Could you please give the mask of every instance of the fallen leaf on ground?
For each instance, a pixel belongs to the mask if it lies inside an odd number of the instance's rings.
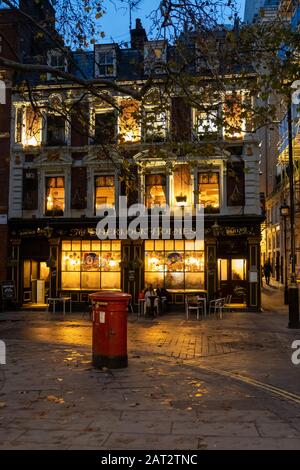
[[[53,402],[59,404],[64,404],[65,402],[63,398],[60,398],[53,395],[49,395],[48,397],[47,395],[47,400],[51,402]]]

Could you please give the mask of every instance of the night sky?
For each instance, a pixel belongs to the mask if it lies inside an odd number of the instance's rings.
[[[123,8],[120,1],[114,2],[110,0],[107,0],[107,14],[103,17],[102,24],[103,31],[105,32],[106,36],[101,42],[107,43],[110,42],[125,42],[129,41],[129,12],[124,3]],[[151,11],[159,5],[159,0],[143,0],[143,1],[139,9],[133,12],[133,26],[136,18],[141,18],[148,33],[149,31],[151,22],[148,17]],[[243,20],[245,0],[238,0],[240,7],[240,16]]]

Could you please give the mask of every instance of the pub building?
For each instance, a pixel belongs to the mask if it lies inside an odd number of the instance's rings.
[[[207,290],[209,299],[232,294],[232,303],[241,304],[251,310],[260,310],[260,226],[262,219],[259,202],[253,190],[253,171],[244,172],[245,161],[238,158],[227,161],[224,155],[215,156],[208,167],[200,159],[198,167],[190,167],[185,160],[175,160],[172,171],[165,172],[166,161],[138,153],[133,160],[146,159],[139,176],[141,187],[137,202],[143,202],[148,209],[154,204],[159,205],[169,204],[171,211],[183,207],[193,209],[198,202],[204,205],[204,240],[177,240],[172,232],[169,240],[98,240],[96,230],[98,221],[97,210],[101,204],[106,203],[118,208],[118,197],[122,189],[117,175],[107,166],[105,175],[101,164],[101,177],[97,165],[82,172],[82,166],[74,169],[72,158],[62,164],[59,159],[43,167],[35,158],[36,168],[23,169],[22,203],[31,203],[29,214],[35,213],[35,217],[10,219],[10,266],[12,277],[16,285],[18,304],[22,306],[44,305],[47,297],[70,296],[79,309],[88,301],[88,294],[104,289],[119,289],[132,294],[136,305],[139,291],[152,284],[154,288],[163,287],[169,292],[170,302],[174,307],[183,305],[185,291]],[[249,168],[256,168],[258,147],[256,142],[244,144],[245,159]],[[78,197],[85,192],[95,197],[83,197],[82,214],[80,218],[70,217],[74,206],[79,207]],[[92,188],[83,176],[89,171],[92,175]],[[76,191],[71,192],[77,172]],[[65,184],[70,179],[71,185]]]
[[[57,84],[54,77],[39,78],[37,99],[50,104],[42,116],[34,113],[29,98],[13,90],[12,103],[9,211],[9,248],[8,275],[15,283],[18,306],[44,306],[48,297],[71,296],[73,302],[82,308],[90,293],[105,289],[121,289],[132,294],[136,306],[139,292],[150,284],[155,288],[164,287],[170,292],[171,305],[184,304],[184,292],[202,289],[207,291],[209,299],[230,294],[233,302],[252,310],[260,310],[260,225],[263,220],[260,202],[259,183],[260,143],[242,119],[238,101],[244,98],[242,92],[236,98],[234,118],[226,107],[226,99],[215,103],[216,113],[225,116],[224,129],[206,112],[195,109],[180,96],[170,96],[167,110],[155,110],[149,102],[144,111],[151,118],[152,129],[143,128],[135,117],[139,104],[130,97],[118,94],[119,112],[95,96],[84,97],[84,91],[78,86],[61,81]],[[106,152],[114,153],[116,147],[121,147],[136,170],[138,181],[135,202],[142,202],[149,209],[154,205],[162,206],[166,203],[172,210],[184,207],[192,212],[198,203],[204,204],[205,221],[204,241],[175,240],[99,240],[96,235],[100,205],[113,205],[118,213],[118,195],[125,195],[119,171]],[[148,41],[141,22],[137,19],[136,28],[131,31],[131,48],[119,48],[117,44],[96,44],[93,52],[74,53],[74,59],[84,71],[86,77],[114,80],[127,86],[145,82],[155,61],[159,71],[174,49],[165,41]],[[209,133],[216,144],[207,156],[193,154],[191,165],[188,155],[179,156],[163,148],[166,141],[201,143],[201,139]],[[46,51],[50,64],[60,64],[67,72],[70,67],[58,49]],[[67,119],[54,110],[63,103],[74,103],[73,112]],[[78,118],[79,111],[85,117],[84,124]],[[234,97],[228,88],[229,102]],[[241,130],[231,133],[231,127]]]

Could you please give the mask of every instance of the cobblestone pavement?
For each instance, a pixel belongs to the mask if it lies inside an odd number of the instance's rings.
[[[0,316],[0,338],[7,344],[7,365],[0,368],[0,449],[232,449],[300,449],[300,367],[291,364],[291,344],[294,339],[300,339],[300,331],[287,330],[287,311],[281,304],[281,293],[270,288],[264,291],[265,312],[261,313],[230,313],[222,320],[207,319],[203,321],[185,320],[183,315],[169,315],[153,320],[141,320],[131,317],[129,324],[129,368],[122,370],[96,370],[91,365],[91,325],[88,319],[80,315],[62,320],[60,315],[47,321],[42,313],[19,312]],[[271,311],[272,305],[278,305],[277,311]]]

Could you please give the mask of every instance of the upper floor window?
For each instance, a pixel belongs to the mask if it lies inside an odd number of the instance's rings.
[[[223,109],[224,121],[224,135],[225,139],[230,140],[237,140],[242,139],[243,135],[244,122],[242,116],[242,96],[239,94],[235,95],[231,94],[226,94],[225,101]]]
[[[180,207],[193,205],[192,196],[193,189],[192,185],[191,170],[189,164],[181,163],[183,164],[176,165],[174,169],[173,179],[174,185],[174,205]]]
[[[64,117],[59,115],[49,114],[47,117],[47,145],[51,146],[66,145],[66,121]]]
[[[196,139],[202,139],[206,137],[206,136],[213,137],[217,138],[219,130],[218,123],[218,108],[214,108],[206,111],[194,110],[194,135]]]
[[[23,122],[24,112],[23,108],[17,108],[16,111],[16,121],[15,138],[15,142],[21,144],[23,140]]]
[[[219,172],[202,172],[198,174],[198,184],[199,204],[204,205],[204,213],[219,213],[220,209],[220,189]]]
[[[140,105],[138,101],[131,99],[125,99],[120,102],[121,113],[119,117],[119,137],[120,143],[135,143],[140,142],[141,138],[140,121]]]
[[[149,209],[155,205],[158,206],[162,206],[166,205],[166,175],[162,174],[145,174],[145,189],[146,207]]]
[[[167,133],[167,119],[166,112],[162,111],[159,111],[151,109],[146,109],[144,119],[144,124],[143,128],[144,138],[146,142],[161,142],[165,141]]]
[[[152,72],[158,74],[164,73],[165,67],[164,69],[164,64],[166,64],[167,58],[167,45],[166,41],[161,41],[152,41],[145,43],[144,50],[144,61],[145,73],[148,74]]]
[[[97,216],[101,206],[105,206],[112,207],[115,205],[115,183],[114,176],[108,175],[104,175],[95,177],[95,212]]]
[[[48,51],[47,58],[47,65],[63,72],[67,72],[68,70],[68,65],[67,60],[62,51],[58,50],[50,50],[52,51]],[[55,80],[59,78],[55,76],[48,72],[47,76],[47,80]]]
[[[16,108],[15,125],[15,142],[27,146],[37,146],[41,144],[42,122],[42,117],[40,112],[38,109],[34,109],[31,105],[26,107],[20,107]]]
[[[58,176],[50,177],[46,177],[46,216],[63,216],[65,207],[65,190],[64,177]]]
[[[109,46],[105,45],[106,46],[96,46],[95,51],[95,77],[112,77],[116,76],[116,47],[113,45]]]
[[[116,114],[112,111],[108,111],[104,112],[95,112],[95,131],[94,140],[95,144],[113,144],[116,140],[117,123],[117,119]]]

